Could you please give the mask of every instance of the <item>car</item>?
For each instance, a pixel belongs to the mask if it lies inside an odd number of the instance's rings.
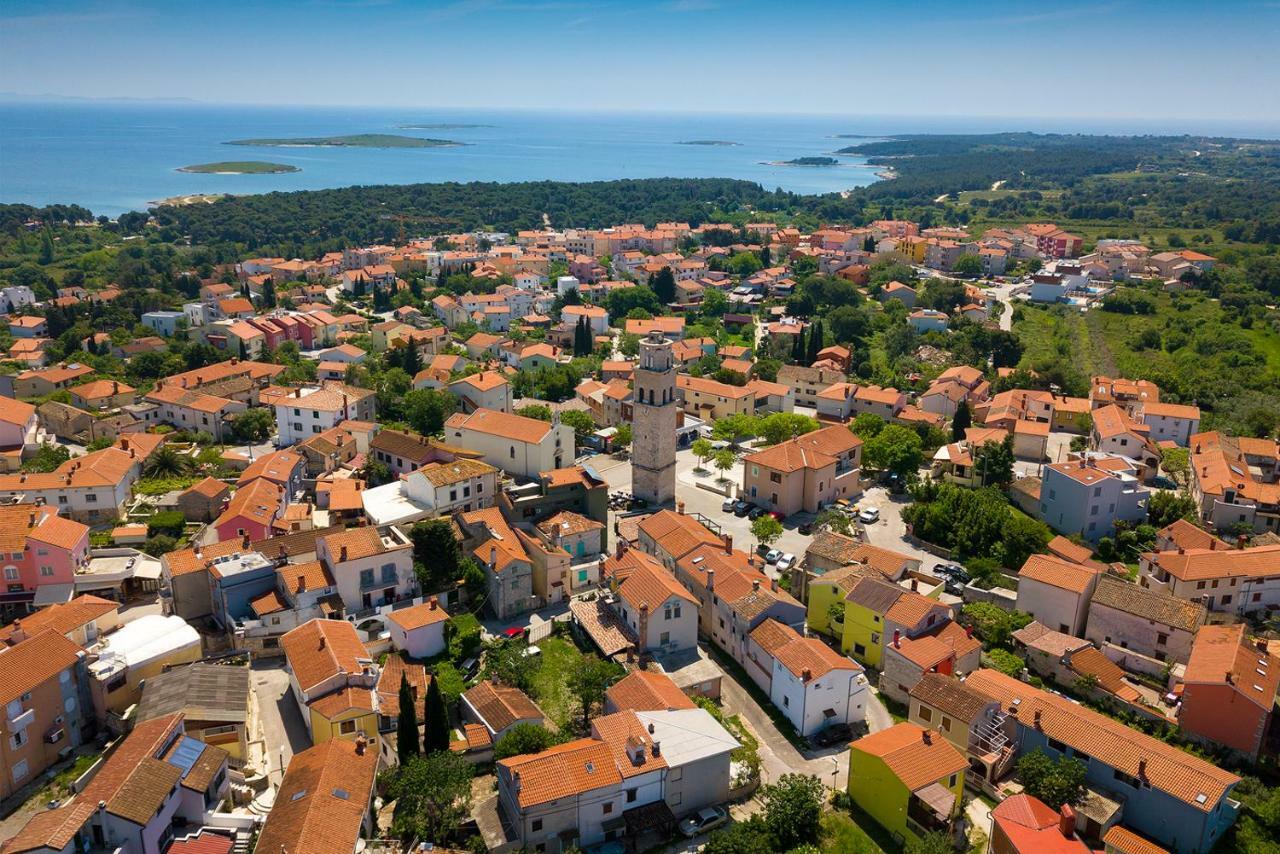
[[[813,523],[805,522],[798,525],[798,533],[804,536],[810,535],[813,530]]]
[[[811,736],[810,741],[817,747],[824,747],[839,743],[848,743],[852,738],[852,732],[848,724],[841,723],[828,726]]]
[[[876,522],[880,519],[879,509],[872,507],[868,507],[859,511],[858,518],[863,524],[871,524]]]
[[[935,565],[933,571],[935,575],[939,575],[956,581],[962,584],[969,582],[971,578],[969,574],[962,566],[955,564],[940,563]]]
[[[735,505],[733,511],[734,515],[738,517],[746,517],[753,505],[745,501],[740,500]]]
[[[679,826],[681,833],[687,837],[694,837],[724,825],[728,822],[728,812],[722,807],[706,807],[681,822]]]
[[[509,639],[515,639],[523,636],[525,631],[524,627],[511,627],[504,630],[502,634]]]
[[[774,566],[779,572],[788,571],[795,565],[797,559],[795,555],[791,553],[783,553]]]
[[[738,501],[731,497],[725,499],[722,503],[722,511],[727,512],[733,512]]]
[[[964,597],[965,585],[957,580],[948,578],[944,585],[944,591],[951,595],[959,597]]]
[[[1178,487],[1176,483],[1168,477],[1162,476],[1156,476],[1150,481],[1150,485],[1158,489],[1171,490],[1176,490]]]
[[[784,521],[785,517],[780,511],[771,511],[767,514],[779,522]]]
[[[748,513],[748,518],[753,521],[766,514],[765,509],[754,505]]]
[[[769,549],[765,556],[765,563],[771,565],[776,564],[783,554],[779,549]]]

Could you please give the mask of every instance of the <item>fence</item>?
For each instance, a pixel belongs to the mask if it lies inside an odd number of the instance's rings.
[[[554,628],[554,621],[550,620],[544,620],[537,623],[531,623],[527,630],[527,635],[528,643],[534,644],[551,636]]]

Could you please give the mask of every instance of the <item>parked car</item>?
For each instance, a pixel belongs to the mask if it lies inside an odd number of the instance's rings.
[[[727,512],[733,512],[737,501],[733,498],[730,497],[725,499],[722,503],[722,511]]]
[[[821,730],[812,736],[810,740],[816,747],[823,747],[838,743],[848,743],[852,738],[852,732],[848,724],[841,723],[829,726]]]
[[[679,826],[681,833],[687,837],[694,837],[724,825],[728,820],[728,812],[722,807],[706,807],[681,822]]]
[[[812,523],[806,522],[800,524],[798,527],[798,532],[802,535],[806,536],[811,534],[813,530],[813,526]]]
[[[753,505],[745,501],[739,500],[734,506],[733,512],[736,517],[746,517]]]
[[[748,514],[748,518],[753,521],[766,514],[765,509],[754,505]]]
[[[1150,481],[1150,485],[1158,489],[1171,490],[1176,490],[1178,487],[1176,483],[1168,477],[1162,476],[1156,476]]]
[[[783,553],[775,565],[777,570],[781,572],[790,570],[795,564],[797,559],[795,555],[791,553]]]
[[[765,562],[770,565],[776,564],[783,554],[779,549],[769,549],[765,556]]]
[[[955,564],[940,563],[935,565],[933,570],[934,574],[960,582],[961,584],[968,583],[971,579],[970,575],[962,566]]]
[[[879,509],[872,507],[861,509],[858,514],[858,519],[864,524],[871,524],[877,522],[880,517]]]

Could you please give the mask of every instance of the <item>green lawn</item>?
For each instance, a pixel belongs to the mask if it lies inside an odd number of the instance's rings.
[[[821,819],[820,848],[824,851],[839,852],[843,854],[896,854],[902,850],[902,846],[896,844],[889,834],[864,812],[854,805],[851,813],[838,808],[825,813]]]
[[[567,688],[568,677],[587,656],[580,652],[571,641],[553,636],[539,641],[537,645],[542,651],[542,662],[533,678],[532,689],[539,707],[562,729],[568,727],[574,717],[580,715],[580,702]]]

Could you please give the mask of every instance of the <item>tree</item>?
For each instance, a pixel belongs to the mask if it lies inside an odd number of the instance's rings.
[[[47,226],[42,230],[39,257],[39,262],[44,265],[48,265],[53,263],[55,259],[55,250],[51,231]]]
[[[759,420],[754,416],[741,413],[737,413],[716,420],[713,429],[713,436],[718,439],[730,441],[734,446],[742,439],[758,435],[759,429]]]
[[[438,434],[443,428],[445,420],[457,410],[458,400],[451,392],[432,389],[416,389],[406,393],[403,399],[402,413],[405,419],[414,430],[424,435]]]
[[[613,439],[613,444],[616,449],[620,450],[629,447],[633,440],[633,430],[630,424],[624,423],[620,423],[616,429]]]
[[[1085,794],[1085,765],[1077,760],[1065,757],[1055,761],[1038,748],[1020,757],[1017,763],[1017,774],[1028,794],[1038,798],[1055,811],[1065,804],[1077,805],[1083,801]]]
[[[1008,647],[1013,632],[1025,627],[1032,620],[1029,614],[1017,611],[1006,611],[995,604],[983,602],[975,602],[964,605],[961,612],[961,623],[972,628],[979,638],[990,647]]]
[[[665,305],[675,302],[675,289],[676,285],[674,275],[669,266],[665,266],[652,276],[649,283],[650,288],[661,303]]]
[[[275,308],[277,305],[277,296],[272,278],[266,278],[263,285],[262,302],[266,308]]]
[[[1190,470],[1189,465],[1189,449],[1178,447],[1163,449],[1161,455],[1161,467],[1166,474],[1179,482],[1184,482]]]
[[[462,554],[450,523],[438,518],[416,522],[410,530],[410,538],[413,545],[414,567],[419,576],[419,583],[424,591],[435,591],[441,589],[459,577]]]
[[[706,460],[712,457],[715,453],[715,449],[710,440],[700,437],[693,442],[691,446],[691,451],[699,461],[699,468],[704,467]]]
[[[823,784],[813,775],[799,773],[787,773],[776,782],[762,787],[760,797],[764,805],[763,817],[774,851],[788,851],[798,846],[817,842],[825,792]]]
[[[1162,490],[1153,492],[1148,502],[1148,520],[1151,525],[1157,528],[1162,528],[1180,519],[1184,519],[1194,522],[1198,515],[1198,504],[1191,495]]]
[[[952,271],[958,276],[964,278],[975,278],[981,275],[983,271],[981,261],[977,255],[969,254],[963,254],[956,262]]]
[[[584,658],[567,678],[567,687],[579,699],[582,709],[584,731],[588,724],[592,709],[603,702],[605,692],[612,683],[625,674],[625,669],[617,663],[596,658]]]
[[[758,435],[771,445],[776,444],[818,429],[819,425],[816,419],[802,414],[789,412],[777,412],[759,419],[758,426]]]
[[[971,426],[972,420],[971,413],[967,401],[961,401],[952,419],[952,442],[961,442],[965,437],[965,431]]]
[[[587,437],[592,435],[596,431],[596,426],[590,414],[580,410],[565,410],[559,415],[562,423],[573,428],[579,443]]]
[[[424,720],[423,753],[430,754],[449,750],[450,732],[448,714],[438,681],[433,674],[429,680],[424,701]]]
[[[915,431],[897,424],[889,424],[864,444],[864,458],[870,467],[895,473],[905,478],[916,473],[921,463],[923,444],[919,436]]]
[[[773,846],[769,833],[761,816],[755,815],[746,820],[734,823],[725,829],[712,833],[701,850],[705,854],[774,854],[779,850]]]
[[[618,338],[618,350],[624,357],[631,358],[635,358],[638,354],[640,341],[639,336],[633,333],[624,332]]]
[[[783,533],[783,527],[779,521],[769,514],[763,514],[751,523],[751,532],[761,546],[770,546],[780,538]]]
[[[731,469],[736,462],[736,458],[733,452],[729,449],[725,448],[715,452],[713,456],[713,466],[722,473],[717,480],[721,482],[725,481],[724,473]]]
[[[442,844],[452,836],[470,816],[474,768],[461,754],[446,749],[414,758],[391,774],[387,793],[396,800],[393,831],[403,839],[430,839]]]
[[[1002,442],[987,441],[973,449],[974,467],[979,474],[982,486],[1007,484],[1013,481],[1014,467],[1013,436],[1008,434]]]
[[[844,343],[855,342],[867,335],[871,328],[871,323],[866,313],[858,308],[846,305],[832,309],[825,317],[830,326],[833,340],[838,343]]]
[[[191,467],[191,461],[169,445],[161,445],[146,461],[143,466],[143,475],[150,478],[178,477],[187,473]]]
[[[485,649],[483,673],[484,677],[526,691],[531,690],[533,678],[541,667],[541,657],[527,655],[528,645],[523,639],[515,639],[501,638],[488,644]]]
[[[882,417],[873,413],[862,413],[855,417],[850,426],[851,431],[865,441],[874,437],[884,428],[885,423]]]
[[[38,449],[34,455],[22,464],[21,471],[31,473],[45,473],[52,472],[65,462],[70,459],[70,452],[65,446],[48,443],[43,443]]]
[[[824,329],[822,321],[820,320],[813,323],[809,331],[809,338],[808,347],[806,355],[806,363],[811,365],[818,360],[819,354],[824,347]]]
[[[520,723],[506,731],[498,740],[494,749],[494,760],[498,761],[509,757],[541,752],[559,743],[557,735],[544,727],[526,723]]]
[[[413,693],[406,676],[403,672],[399,689],[399,713],[397,719],[397,756],[399,764],[403,765],[420,753],[417,719]]]
[[[272,410],[265,407],[252,407],[230,417],[230,428],[232,437],[238,442],[253,443],[264,441],[274,434],[276,429],[276,421]]]
[[[932,831],[922,837],[908,836],[903,849],[904,854],[954,854],[956,849],[951,840],[946,834],[938,831]],[[962,258],[970,258],[975,256],[962,256]]]

